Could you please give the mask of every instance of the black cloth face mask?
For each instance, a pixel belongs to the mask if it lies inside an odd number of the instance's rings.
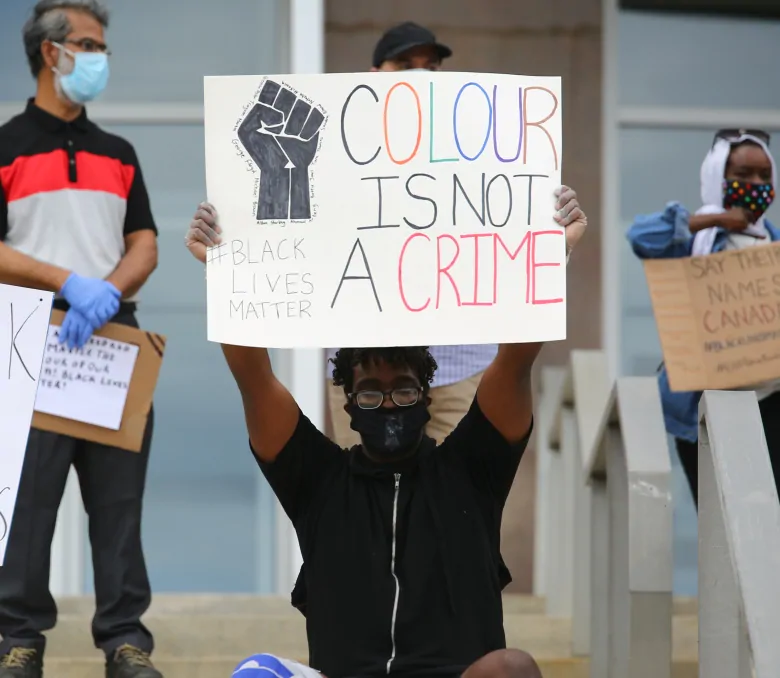
[[[363,409],[354,404],[350,405],[349,412],[351,416],[351,428],[359,433],[367,450],[375,456],[389,460],[403,458],[413,451],[420,442],[425,424],[431,419],[427,406],[423,401],[415,405],[406,407]]]

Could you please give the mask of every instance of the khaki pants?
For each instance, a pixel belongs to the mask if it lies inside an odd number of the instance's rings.
[[[482,376],[481,372],[465,380],[445,386],[432,388],[430,392],[431,401],[430,410],[431,418],[426,428],[426,434],[434,439],[440,444],[466,414],[472,403]],[[350,418],[344,409],[346,398],[342,387],[337,387],[328,381],[328,404],[330,412],[334,441],[342,447],[349,448],[360,443],[359,434],[350,428]]]

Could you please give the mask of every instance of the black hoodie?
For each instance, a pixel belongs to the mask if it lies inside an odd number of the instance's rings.
[[[476,402],[455,430],[440,446],[426,436],[414,457],[395,464],[374,464],[356,447],[347,452],[325,437],[301,412],[295,434],[272,464],[259,464],[297,531],[304,562],[291,601],[306,617],[311,666],[331,678],[372,678],[382,676],[434,676],[457,675],[488,652],[505,647],[501,590],[512,580],[500,554],[500,528],[502,511],[528,438],[514,445],[507,442],[482,413]]]

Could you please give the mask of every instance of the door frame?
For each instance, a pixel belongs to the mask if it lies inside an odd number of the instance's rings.
[[[292,394],[302,411],[320,431],[325,431],[325,404],[323,382],[325,375],[325,357],[323,349],[292,349],[274,351],[275,373]],[[324,72],[325,9],[323,0],[290,0],[287,6],[287,28],[288,52],[287,71],[292,74],[319,74]],[[290,595],[303,562],[296,533],[291,522],[277,500],[275,517],[276,531],[275,549],[276,559],[276,595]],[[262,547],[259,538],[256,546]]]

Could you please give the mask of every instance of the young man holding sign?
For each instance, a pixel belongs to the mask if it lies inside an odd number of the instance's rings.
[[[500,555],[501,514],[532,429],[531,369],[542,344],[502,344],[481,379],[476,397],[452,434],[440,446],[424,433],[431,403],[430,387],[437,364],[426,347],[340,349],[334,359],[334,379],[346,397],[344,408],[362,442],[347,452],[316,429],[273,373],[267,349],[223,344],[223,351],[242,395],[251,448],[261,469],[296,528],[305,562],[292,596],[294,605],[306,616],[311,666],[330,678],[386,675],[542,678],[538,666],[528,654],[505,648],[501,591],[512,579]],[[206,262],[207,249],[221,243],[215,207],[205,203],[198,208],[186,236],[186,245],[199,261]],[[241,662],[234,677],[314,675],[313,671],[269,655],[258,655]],[[556,219],[565,228],[567,251],[582,237],[587,223],[572,190],[566,190],[558,203]]]
[[[71,349],[84,347],[93,333],[109,322],[137,327],[135,297],[157,265],[157,232],[136,153],[127,141],[104,131],[88,119],[85,104],[98,97],[109,82],[109,52],[104,38],[109,13],[99,0],[40,0],[22,31],[28,62],[37,83],[36,95],[22,112],[0,128],[0,282],[55,292],[54,308],[66,312],[59,339]],[[94,569],[97,610],[91,627],[95,643],[105,654],[107,678],[162,678],[149,659],[153,646],[152,636],[140,620],[152,599],[141,543],[141,510],[152,430],[150,415],[140,454],[34,428],[29,436],[6,560],[0,571],[0,678],[40,678],[46,641],[43,633],[55,625],[58,610],[49,590],[50,551],[58,510],[72,464],[76,469],[88,518]]]

